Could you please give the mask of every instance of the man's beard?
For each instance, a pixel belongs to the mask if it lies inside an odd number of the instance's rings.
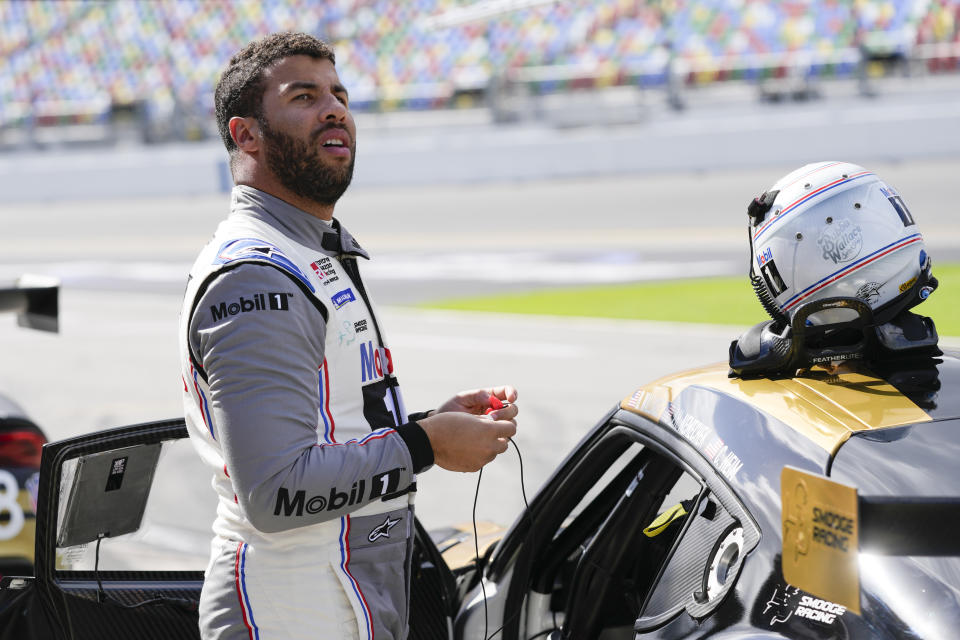
[[[265,142],[266,162],[268,167],[285,187],[300,197],[325,205],[334,205],[347,189],[352,179],[355,156],[355,146],[351,146],[351,156],[348,164],[341,166],[330,166],[321,159],[319,150],[311,147],[305,142],[270,127],[265,118],[257,118]],[[326,130],[329,126],[313,133],[310,137],[311,144],[315,143],[321,132]]]

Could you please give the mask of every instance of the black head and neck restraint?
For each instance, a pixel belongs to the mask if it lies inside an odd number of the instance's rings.
[[[904,310],[886,322],[878,324],[873,312],[864,300],[850,297],[835,297],[811,301],[800,306],[789,323],[784,325],[775,320],[769,320],[755,325],[729,346],[730,377],[762,377],[793,376],[798,369],[852,360],[881,361],[911,355],[941,355],[937,347],[938,337],[933,320]],[[820,312],[837,309],[848,309],[845,320],[820,324],[809,323],[810,317]]]

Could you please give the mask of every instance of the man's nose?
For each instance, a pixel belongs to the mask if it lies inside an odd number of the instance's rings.
[[[348,111],[344,104],[334,96],[330,95],[327,99],[320,114],[320,118],[325,121],[340,121],[346,118]]]

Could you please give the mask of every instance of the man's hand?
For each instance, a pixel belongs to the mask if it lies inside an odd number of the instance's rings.
[[[460,412],[478,415],[482,415],[492,407],[490,398],[494,397],[503,402],[514,403],[517,398],[517,390],[510,385],[491,388],[470,390],[461,392],[438,407],[434,413]],[[491,414],[496,420],[498,414]]]
[[[448,410],[442,413],[438,413],[418,421],[428,436],[434,453],[434,462],[442,468],[452,471],[477,471],[508,448],[508,439],[516,433],[516,416],[518,412],[516,405],[510,404],[488,415],[471,415],[467,412]],[[489,407],[489,402],[485,401],[483,411]],[[513,397],[517,396],[514,390]]]

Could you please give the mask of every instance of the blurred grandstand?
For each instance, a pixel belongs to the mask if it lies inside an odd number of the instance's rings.
[[[531,97],[610,88],[662,89],[674,107],[682,107],[684,93],[694,88],[732,82],[756,84],[764,97],[809,97],[813,83],[835,78],[857,81],[869,93],[869,79],[887,74],[935,74],[960,71],[960,0],[403,0],[229,0],[155,0],[147,2],[37,2],[0,2],[0,148],[39,146],[54,142],[112,142],[125,137],[147,142],[202,139],[216,135],[212,120],[212,92],[218,73],[230,55],[252,39],[277,30],[304,30],[331,42],[336,48],[340,77],[349,88],[355,111],[486,108],[500,121],[518,117]]]

